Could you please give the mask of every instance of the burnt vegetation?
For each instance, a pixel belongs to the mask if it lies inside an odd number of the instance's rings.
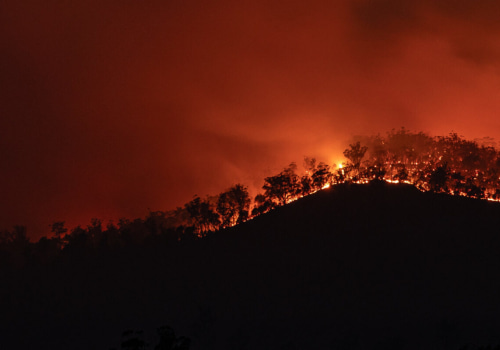
[[[500,261],[500,203],[500,153],[486,140],[468,141],[454,133],[444,137],[433,137],[401,128],[383,136],[357,137],[343,153],[347,161],[340,166],[305,158],[302,170],[293,162],[276,175],[265,178],[261,193],[252,200],[246,187],[238,183],[218,195],[199,197],[172,211],[155,211],[142,218],[105,224],[94,218],[88,226],[68,229],[62,221],[51,224],[49,236],[31,243],[24,225],[0,233],[0,299],[1,303],[0,344],[7,348],[96,349],[393,349],[497,349],[500,342],[500,304],[498,300]],[[162,324],[173,325],[183,336],[177,337],[173,329]]]

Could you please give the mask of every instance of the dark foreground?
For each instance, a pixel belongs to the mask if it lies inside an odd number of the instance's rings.
[[[235,350],[240,349],[459,349],[468,344],[471,350],[483,345],[500,345],[500,204],[419,192],[411,187],[392,185],[342,185],[310,196],[236,227],[200,240],[168,245],[154,244],[91,256],[73,256],[51,264],[20,268],[2,267],[0,297],[0,349],[120,349],[121,333],[126,329],[144,330],[144,336],[154,349],[156,328],[167,325],[191,339],[191,349]]]

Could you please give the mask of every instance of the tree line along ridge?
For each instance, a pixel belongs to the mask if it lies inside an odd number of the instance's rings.
[[[246,186],[237,183],[218,195],[202,197],[196,196],[183,206],[170,211],[151,211],[146,217],[133,220],[121,219],[116,223],[109,222],[105,227],[100,219],[94,219],[84,228],[80,226],[69,230],[62,221],[50,225],[50,237],[45,236],[35,243],[29,242],[26,226],[16,226],[11,230],[0,231],[0,252],[3,259],[25,260],[21,256],[32,255],[42,260],[46,260],[62,251],[107,249],[139,244],[149,240],[160,240],[164,242],[176,242],[204,237],[218,230],[237,225],[305,196],[334,185],[345,183],[367,183],[373,181],[410,184],[422,191],[500,201],[500,153],[490,139],[470,141],[455,133],[444,136],[432,137],[422,132],[414,132],[401,128],[389,132],[385,135],[359,136],[342,152],[347,161],[338,166],[319,162],[314,158],[304,157],[303,171],[299,172],[297,164],[292,163],[277,174],[264,179],[263,191],[252,199]]]

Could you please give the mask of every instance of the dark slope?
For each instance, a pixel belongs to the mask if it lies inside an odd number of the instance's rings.
[[[5,272],[1,297],[2,309],[0,336],[5,348],[32,349],[107,349],[112,346],[119,347],[120,333],[127,328],[143,329],[152,336],[156,327],[166,324],[192,339],[192,349],[454,349],[466,344],[500,344],[500,204],[419,192],[412,187],[399,185],[342,185],[307,197],[236,227],[199,240],[168,247],[155,244],[105,256],[85,257],[56,268],[40,267],[13,276]]]

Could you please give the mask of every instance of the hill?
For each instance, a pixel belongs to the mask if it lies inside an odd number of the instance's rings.
[[[343,184],[308,196],[237,226],[211,235],[203,239],[167,245],[153,244],[131,247],[103,255],[68,257],[52,264],[25,267],[19,270],[2,266],[0,337],[4,349],[107,349],[120,346],[120,333],[127,329],[144,330],[145,339],[154,344],[154,328],[170,324],[178,334],[192,338],[191,349],[457,349],[466,344],[473,346],[500,343],[500,278],[500,204],[486,201],[421,192],[410,186],[380,183],[368,185]]]

